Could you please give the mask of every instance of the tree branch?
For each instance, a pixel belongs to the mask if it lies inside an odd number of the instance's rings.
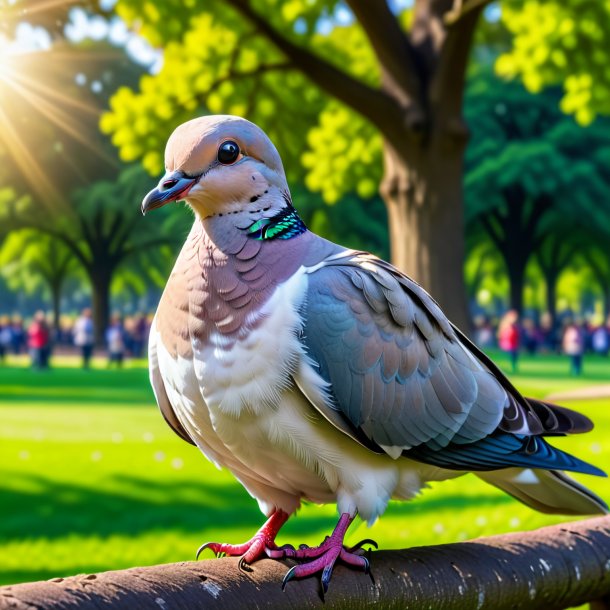
[[[166,237],[161,237],[155,238],[140,243],[130,244],[123,248],[115,254],[114,259],[117,265],[126,258],[137,252],[143,251],[153,247],[168,246],[177,243],[173,240]]]
[[[492,1],[490,0],[458,0],[454,3],[454,7],[446,13],[444,20],[445,24],[449,27],[454,25],[475,9],[482,9]]]
[[[0,588],[0,609],[29,610],[33,608],[138,610],[146,608],[243,609],[259,606],[272,609],[323,608],[327,610],[372,608],[423,610],[427,608],[450,610],[506,610],[517,608],[532,610],[561,610],[610,596],[610,519],[603,517],[586,521],[567,523],[529,532],[490,537],[462,543],[373,553],[371,559],[374,582],[361,572],[337,564],[326,599],[321,601],[319,580],[314,578],[290,582],[283,592],[280,581],[292,561],[261,560],[253,565],[252,572],[240,571],[237,558],[189,562],[86,575]]]
[[[295,43],[271,25],[268,20],[253,9],[249,0],[229,0],[230,4],[264,36],[271,42],[300,70],[310,79],[324,90],[367,118],[385,132],[391,132],[392,122],[395,130],[399,120],[400,109],[393,99],[381,91],[373,88],[346,73],[311,51]]]
[[[206,96],[215,91],[219,86],[225,82],[245,78],[261,76],[269,72],[292,69],[294,67],[292,63],[288,61],[284,61],[271,64],[261,64],[252,70],[244,72],[240,72],[234,69],[234,67],[230,67],[227,73],[215,80],[210,86],[206,92]]]
[[[444,132],[464,142],[469,134],[465,124],[462,120],[462,113],[463,95],[465,83],[466,69],[478,20],[483,9],[488,0],[467,2],[462,7],[459,19],[455,19],[447,25],[447,17],[453,14],[453,10],[446,12],[443,18],[446,28],[446,34],[430,86],[430,103],[437,108],[440,115],[447,117],[447,122],[444,128]],[[470,7],[465,11],[465,6]]]
[[[479,219],[484,229],[488,234],[491,239],[500,252],[503,253],[505,249],[505,245],[504,241],[501,236],[497,230],[493,225],[490,219],[487,215],[481,215]]]
[[[87,258],[76,240],[64,233],[51,227],[46,226],[41,223],[36,223],[30,220],[19,220],[16,222],[21,222],[23,228],[28,228],[36,230],[55,238],[64,243],[76,257],[83,266],[87,268],[91,265],[91,261]]]
[[[420,108],[422,97],[422,91],[415,54],[408,38],[401,28],[396,17],[390,10],[386,0],[346,0],[348,4],[364,30],[378,59],[384,81],[384,89],[389,89],[393,96],[397,98],[402,105],[409,105],[414,103]],[[398,87],[392,86],[392,82],[396,83]]]

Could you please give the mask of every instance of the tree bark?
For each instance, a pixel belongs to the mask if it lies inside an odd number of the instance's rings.
[[[92,288],[92,310],[96,345],[101,347],[104,343],[106,330],[108,326],[110,314],[110,286],[114,270],[101,264],[87,269]]]
[[[53,317],[53,326],[56,333],[59,331],[60,327],[61,305],[61,301],[62,281],[56,281],[51,284],[50,287],[52,299]]]
[[[258,607],[285,609],[307,608],[346,609],[382,608],[386,609],[437,610],[560,610],[596,600],[594,608],[608,608],[604,601],[610,594],[610,518],[600,518],[543,528],[536,531],[498,536],[455,544],[373,553],[370,561],[374,580],[362,573],[339,564],[335,568],[329,591],[323,601],[317,577],[289,582],[284,592],[280,581],[293,562],[264,559],[254,564],[251,571],[239,570],[237,557],[137,568],[0,588],[0,610],[29,610],[41,608],[52,610],[88,608],[122,610],[187,608],[192,609],[244,609]]]
[[[557,316],[557,286],[559,274],[550,271],[544,274],[546,287],[546,308],[552,320],[553,327],[555,327]]]
[[[510,286],[509,303],[510,309],[515,309],[521,316],[523,309],[523,296],[525,272],[525,264],[520,260],[507,262],[508,271]]]
[[[443,152],[436,146],[415,142],[405,142],[398,153],[389,142],[385,144],[385,171],[380,190],[388,211],[392,263],[419,283],[436,299],[451,320],[468,334],[469,330],[463,267],[464,253],[462,181],[462,146],[447,146]]]

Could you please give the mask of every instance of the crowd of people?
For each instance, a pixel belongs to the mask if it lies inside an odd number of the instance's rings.
[[[477,316],[474,321],[474,341],[483,349],[498,347],[510,357],[513,372],[518,371],[519,355],[523,352],[533,355],[539,352],[563,354],[569,357],[571,374],[578,376],[582,373],[584,355],[589,352],[607,356],[610,351],[610,316],[603,324],[593,324],[588,320],[565,316],[556,322],[549,314],[544,314],[538,319],[531,317],[521,318],[515,310],[510,310],[496,321],[484,316]],[[38,311],[27,326],[21,317],[0,317],[0,364],[9,353],[18,354],[29,353],[33,369],[48,369],[51,353],[80,353],[83,368],[89,368],[96,344],[92,311],[85,307],[78,317],[63,317],[57,329],[52,326],[45,311]],[[126,358],[142,358],[145,354],[152,316],[143,314],[125,317],[114,313],[105,332],[105,350],[108,366],[120,368]]]
[[[80,353],[83,368],[89,368],[95,347],[95,336],[92,312],[86,307],[77,318],[63,317],[57,328],[53,326],[44,311],[37,311],[28,326],[20,316],[11,317],[5,316],[0,318],[0,364],[4,361],[7,355],[29,353],[33,369],[41,370],[49,368],[51,353]],[[105,343],[108,365],[120,368],[127,357],[136,358],[143,358],[148,339],[151,320],[151,316],[140,314],[124,318],[116,313],[111,319],[105,334]]]
[[[607,356],[610,350],[610,315],[604,323],[594,324],[591,320],[581,319],[566,315],[557,322],[547,313],[543,314],[538,321],[532,317],[521,318],[516,310],[509,310],[496,325],[487,317],[481,315],[475,319],[474,341],[483,349],[492,348],[496,346],[509,355],[513,372],[518,370],[519,354],[523,351],[531,355],[541,352],[563,354],[569,357],[571,374],[577,376],[582,375],[584,354],[591,353]]]

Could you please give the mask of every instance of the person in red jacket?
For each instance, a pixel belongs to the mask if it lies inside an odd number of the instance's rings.
[[[44,369],[48,367],[49,350],[50,342],[50,332],[46,321],[46,317],[44,311],[38,311],[35,315],[33,321],[28,330],[28,345],[31,356],[33,368],[40,369]]]
[[[513,373],[517,372],[518,364],[518,358],[521,339],[520,332],[518,324],[519,320],[519,313],[515,310],[509,310],[503,317],[500,322],[498,330],[498,337],[499,347],[510,355],[512,368]]]

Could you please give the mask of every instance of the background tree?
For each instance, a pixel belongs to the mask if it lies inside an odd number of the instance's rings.
[[[563,226],[556,226],[547,232],[536,252],[536,261],[544,279],[545,285],[545,307],[555,325],[557,321],[557,286],[561,273],[569,266],[582,243],[580,234],[574,235],[570,228]]]
[[[601,219],[598,202],[610,197],[610,186],[602,177],[594,151],[605,146],[599,130],[583,129],[559,112],[553,92],[532,96],[516,83],[505,83],[483,75],[473,81],[468,112],[474,119],[473,142],[469,149],[466,191],[468,198],[467,220],[471,223],[480,223],[504,259],[510,283],[510,307],[522,312],[525,274],[528,261],[545,241],[551,220],[559,214],[563,221],[580,222],[581,215]],[[590,152],[588,159],[581,154],[585,150]]]
[[[610,314],[610,224],[602,224],[592,228],[587,236],[588,238],[586,244],[582,249],[580,253],[586,264],[589,268],[596,283],[600,291],[602,299],[604,316],[607,318]]]
[[[126,264],[140,261],[138,272],[158,280],[159,275],[167,275],[170,264],[167,247],[176,247],[183,242],[187,230],[183,214],[174,214],[170,209],[143,219],[138,204],[142,194],[150,185],[150,179],[139,166],[134,166],[123,171],[115,182],[101,181],[75,192],[72,205],[63,213],[44,214],[33,205],[13,215],[11,221],[14,226],[31,227],[63,243],[82,267],[91,285],[92,291],[93,314],[97,341],[102,342],[109,318],[111,285],[116,272]]]
[[[232,0],[228,2],[201,1],[185,8],[139,0],[121,0],[115,9],[129,23],[140,22],[140,33],[156,45],[165,45],[165,65],[156,77],[143,77],[139,94],[123,89],[111,100],[112,111],[101,123],[119,147],[124,159],[142,158],[147,168],[158,173],[164,141],[177,122],[204,110],[246,114],[266,129],[278,144],[286,160],[301,158],[308,176],[306,185],[321,191],[327,200],[335,200],[348,191],[370,196],[381,179],[380,191],[388,211],[392,260],[427,287],[460,325],[466,322],[463,280],[462,156],[468,133],[462,119],[462,93],[466,64],[482,2],[467,2],[457,11],[452,1],[417,0],[411,13],[393,13],[385,1],[350,0],[345,4],[329,0],[281,2],[277,0]],[[317,120],[319,127],[309,129]]]
[[[77,276],[79,268],[78,262],[69,249],[61,242],[35,230],[29,229],[23,229],[16,231],[12,231],[4,242],[0,251],[0,269],[9,287],[15,290],[22,290],[27,294],[31,294],[43,287],[50,296],[52,306],[54,327],[58,330],[60,321],[62,292],[68,280]]]

